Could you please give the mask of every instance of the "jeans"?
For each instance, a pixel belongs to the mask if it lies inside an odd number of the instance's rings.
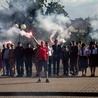
[[[59,73],[59,69],[60,61],[60,57],[59,56],[55,57],[57,56],[53,56],[53,73],[55,76],[56,72],[56,64],[57,66],[57,76]]]
[[[10,68],[9,59],[5,59],[4,61],[5,61],[6,73],[6,75],[9,75],[10,73]]]
[[[16,60],[16,64],[17,72],[18,76],[23,76],[24,72],[24,69],[23,58],[17,58]]]
[[[31,76],[32,74],[32,58],[26,58],[25,61],[26,73],[27,76]]]
[[[2,65],[3,71],[3,75],[6,75],[6,69],[5,60],[2,60]]]

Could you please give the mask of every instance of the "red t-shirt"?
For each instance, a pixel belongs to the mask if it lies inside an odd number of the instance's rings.
[[[43,60],[47,60],[47,58],[48,48],[47,47],[43,47],[39,46],[38,49],[38,58]]]

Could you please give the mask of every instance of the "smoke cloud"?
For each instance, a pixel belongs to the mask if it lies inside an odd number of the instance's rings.
[[[51,42],[52,40],[52,38],[58,38],[60,42],[61,41],[63,40],[61,39],[66,39],[70,38],[70,35],[68,30],[67,27],[68,24],[71,24],[71,22],[68,17],[66,17],[62,14],[58,15],[58,14],[44,15],[41,14],[39,10],[38,12],[36,20],[38,21],[38,24],[35,24],[44,30],[46,30],[48,33],[48,37],[50,37]],[[45,31],[44,34],[46,34]],[[42,35],[43,37],[43,34]]]
[[[26,17],[29,17],[27,13],[28,9],[32,8],[32,10],[35,6],[35,2],[32,0],[28,1],[30,2],[25,3],[25,0],[14,0],[14,2],[10,1],[10,3],[9,8],[7,8],[5,7],[4,9],[0,10],[0,48],[2,48],[2,43],[3,45],[6,41],[7,42],[11,40],[13,42],[17,42],[16,38],[17,38],[20,32],[20,29],[14,28],[13,25],[14,23],[19,21],[17,18],[21,18],[19,19],[23,20],[21,19],[26,20]],[[17,14],[17,15],[16,19],[13,20],[12,17],[15,13],[18,13],[17,12],[21,14]],[[24,19],[22,18],[23,16],[21,15],[24,15]]]
[[[92,32],[90,33],[90,37],[93,39],[98,40],[98,15],[95,16],[95,17],[91,19],[90,23],[92,28]]]
[[[13,23],[18,20],[16,19],[17,20],[12,20],[10,17],[16,12],[20,12],[17,17],[21,18],[21,15],[24,15],[24,18],[31,17],[29,16],[28,15],[28,9],[32,8],[36,8],[35,1],[31,0],[27,3],[25,3],[25,0],[14,0],[14,2],[11,2],[10,6],[14,6],[11,8],[6,8],[2,10],[0,10],[1,15],[6,16],[6,18],[0,19],[0,48],[1,48],[3,43],[10,41],[15,42],[17,42],[16,38],[17,38],[20,33],[21,35],[20,29],[18,29],[14,27],[13,28]],[[66,39],[70,38],[70,36],[69,32],[67,28],[67,24],[71,24],[71,22],[68,17],[66,17],[62,14],[59,15],[55,14],[47,15],[43,15],[38,11],[36,19],[37,21],[38,22],[33,25],[39,28],[43,30],[41,31],[45,31],[46,32],[41,32],[41,35],[39,39],[38,40],[44,39],[43,38],[43,36],[46,41],[47,39],[47,38],[51,40],[51,42],[54,38],[58,38],[60,42],[61,41],[65,41],[63,40]],[[38,31],[36,35],[39,35],[40,31],[39,33]],[[26,31],[25,33],[25,30],[23,35],[25,35]],[[37,5],[37,2],[36,3]],[[21,19],[22,21],[22,18]]]

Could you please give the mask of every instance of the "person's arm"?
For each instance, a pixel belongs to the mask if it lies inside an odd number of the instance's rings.
[[[40,46],[39,42],[37,40],[33,35],[32,37],[36,44]]]

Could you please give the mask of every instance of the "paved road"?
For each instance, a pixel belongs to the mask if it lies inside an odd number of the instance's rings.
[[[94,98],[94,97],[98,98],[98,69],[97,67],[96,73],[96,77],[89,77],[90,73],[90,70],[88,69],[87,77],[81,77],[81,73],[80,71],[78,76],[69,76],[71,77],[62,76],[62,72],[60,76],[53,77],[49,78],[50,82],[51,83],[45,83],[45,79],[43,76],[41,83],[36,83],[37,79],[35,76],[35,72],[34,75],[32,77],[28,78],[24,76],[25,77],[19,78],[15,78],[17,77],[12,78],[8,77],[4,77],[0,76],[0,98],[47,98],[45,97],[50,98]],[[1,71],[0,73],[1,75]]]

